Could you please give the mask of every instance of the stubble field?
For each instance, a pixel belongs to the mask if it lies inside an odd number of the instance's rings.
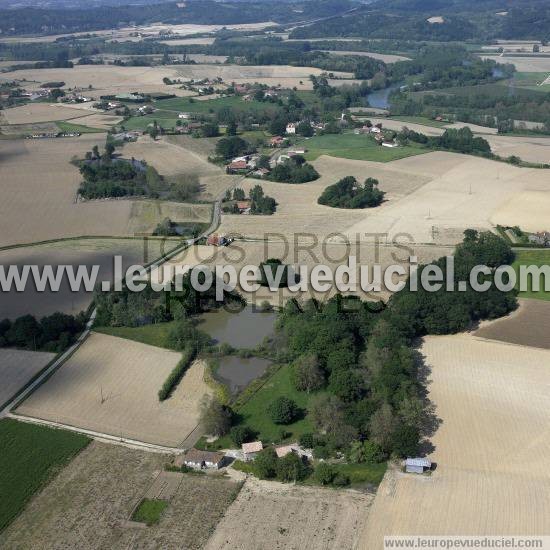
[[[0,546],[7,548],[41,548],[45,550],[64,548],[83,548],[97,550],[109,550],[115,548],[162,548],[168,550],[184,549],[195,550],[202,548],[239,490],[239,484],[219,477],[184,475],[158,525],[142,528],[128,521],[134,508],[145,495],[164,466],[170,460],[167,456],[139,451],[123,447],[92,442],[37,495],[33,498],[24,511],[0,536]]]
[[[9,349],[0,349],[0,379],[2,383],[0,387],[0,408],[20,390],[54,358],[56,354]],[[4,310],[0,308],[0,317],[5,318]]]
[[[186,216],[189,212],[189,205],[159,201],[112,200],[75,202],[77,192],[81,179],[78,168],[69,163],[74,156],[80,158],[96,144],[101,148],[105,141],[105,134],[89,134],[74,138],[63,138],[57,139],[0,141],[0,187],[3,199],[0,203],[0,246],[37,242],[53,239],[82,236],[132,236],[144,232],[152,232],[158,223],[168,215],[175,221],[187,221]],[[147,213],[146,217],[140,217],[142,212]]]
[[[20,124],[39,123],[53,121],[74,119],[88,115],[91,111],[84,109],[79,109],[67,107],[59,104],[51,103],[29,103],[29,104],[17,107],[14,107],[3,110],[3,116],[9,125]]]
[[[550,486],[547,470],[547,457],[550,450],[550,396],[547,390],[550,380],[550,351],[493,342],[466,335],[425,338],[420,350],[428,370],[428,396],[436,408],[435,412],[442,422],[431,440],[435,449],[428,457],[438,466],[431,476],[404,474],[395,470],[389,471],[381,484],[361,538],[359,548],[382,549],[384,535],[545,535],[550,530],[550,503],[547,497]]]
[[[276,548],[296,549],[305,548],[316,550],[331,550],[355,548],[357,544],[359,526],[368,515],[373,495],[352,491],[340,491],[287,485],[248,478],[235,501],[229,508],[205,547],[206,550],[238,549],[243,550],[266,550]]]
[[[172,447],[179,446],[196,427],[199,422],[200,402],[204,395],[211,394],[203,379],[205,364],[197,360],[189,369],[170,399],[160,403],[157,394],[163,383],[181,358],[181,354],[132,341],[101,334],[93,333],[79,350],[44,384],[37,389],[17,410],[19,414],[126,438]]]

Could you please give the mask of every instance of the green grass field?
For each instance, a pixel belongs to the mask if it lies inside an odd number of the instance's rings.
[[[516,257],[513,266],[519,278],[519,270],[521,265],[532,265],[541,266],[545,265],[550,266],[550,250],[521,250],[516,252]],[[544,300],[550,300],[550,292],[545,292],[544,287],[544,280],[541,276],[540,287],[540,291],[533,291],[531,280],[529,283],[530,290],[518,293],[520,298],[526,298]]]
[[[101,129],[93,128],[86,126],[72,123],[64,121],[60,121],[56,123],[60,131],[65,132],[78,132],[82,134],[89,133],[104,133],[107,131]]]
[[[539,92],[550,92],[550,84],[541,85],[550,74],[545,72],[516,72],[509,84],[512,85],[529,90]]]
[[[21,512],[29,499],[39,490],[79,452],[88,445],[90,439],[84,436],[70,432],[19,422],[10,419],[0,420],[0,533]]]
[[[423,154],[430,151],[427,149],[410,146],[391,148],[383,147],[379,145],[369,136],[361,135],[357,135],[353,133],[345,133],[341,134],[316,136],[308,140],[304,140],[301,144],[307,148],[306,159],[312,161],[322,155],[326,155],[355,160],[362,160],[380,162],[387,162],[415,155]]]
[[[164,348],[168,348],[167,343],[167,337],[171,329],[176,324],[173,320],[172,322],[160,323],[135,327],[99,327],[93,328],[96,332],[113,336],[123,338],[158,347]]]
[[[158,500],[144,499],[137,508],[132,516],[132,520],[137,522],[144,523],[150,526],[158,523],[164,511],[168,506],[168,502],[164,500]]]
[[[313,427],[306,415],[309,403],[312,397],[318,393],[309,394],[297,391],[292,383],[290,365],[285,365],[278,370],[249,400],[235,410],[240,418],[239,424],[248,426],[258,434],[258,438],[266,444],[281,441],[281,431],[288,433],[284,440],[295,441],[304,433],[313,432]],[[304,413],[304,417],[289,425],[277,425],[272,421],[267,412],[268,405],[282,395],[293,400]],[[203,438],[200,443],[201,448],[216,449],[235,447],[229,436],[225,436],[210,444],[206,444]]]

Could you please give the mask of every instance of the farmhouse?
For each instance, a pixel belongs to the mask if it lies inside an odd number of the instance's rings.
[[[235,172],[247,170],[248,166],[248,164],[246,160],[234,159],[227,167],[227,171],[230,172]]]
[[[431,468],[432,464],[428,459],[424,458],[407,458],[405,462],[405,471],[408,473],[423,473]]]
[[[242,451],[244,460],[247,461],[253,460],[259,452],[263,450],[263,445],[261,441],[254,441],[256,442],[242,443]]]
[[[287,455],[291,453],[296,453],[297,451],[297,447],[298,446],[290,444],[292,445],[286,445],[275,447],[275,451],[278,458],[282,458]]]
[[[279,136],[275,136],[270,139],[270,146],[273,147],[279,147],[283,146],[286,142],[286,138]]]
[[[179,467],[183,465],[196,469],[200,469],[213,468],[218,469],[222,467],[224,462],[224,454],[220,452],[214,452],[198,450],[193,448],[188,451],[183,455],[177,457],[174,464]]]
[[[288,123],[286,127],[286,133],[289,134],[296,134],[296,130],[297,126],[295,123]]]
[[[242,201],[238,201],[236,202],[237,210],[238,208],[240,214],[249,213],[250,211],[251,205],[251,201],[249,200],[244,200]]]

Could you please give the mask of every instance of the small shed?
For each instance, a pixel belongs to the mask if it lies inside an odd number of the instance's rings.
[[[181,466],[182,464],[195,469],[200,469],[213,468],[217,469],[222,468],[225,456],[223,453],[219,452],[204,451],[192,448],[182,456],[177,458],[175,462],[176,466]]]
[[[423,473],[427,470],[431,469],[432,463],[428,459],[424,458],[407,458],[405,462],[405,471],[408,473]]]
[[[246,461],[254,459],[259,452],[263,450],[263,445],[261,441],[254,441],[256,442],[242,443],[242,450],[243,456]]]
[[[276,447],[275,446],[275,451],[278,458],[282,458],[287,455],[291,453],[296,453],[297,451],[296,445],[284,445]]]

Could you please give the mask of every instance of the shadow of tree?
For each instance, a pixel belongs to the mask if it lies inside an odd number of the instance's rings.
[[[419,398],[420,396],[424,407],[420,425],[421,440],[420,445],[420,456],[425,456],[435,451],[435,447],[430,440],[444,421],[436,415],[436,406],[429,398],[428,386],[431,382],[431,367],[426,363],[426,358],[419,350],[421,342],[418,342],[413,350],[417,368],[417,376],[420,386]]]

